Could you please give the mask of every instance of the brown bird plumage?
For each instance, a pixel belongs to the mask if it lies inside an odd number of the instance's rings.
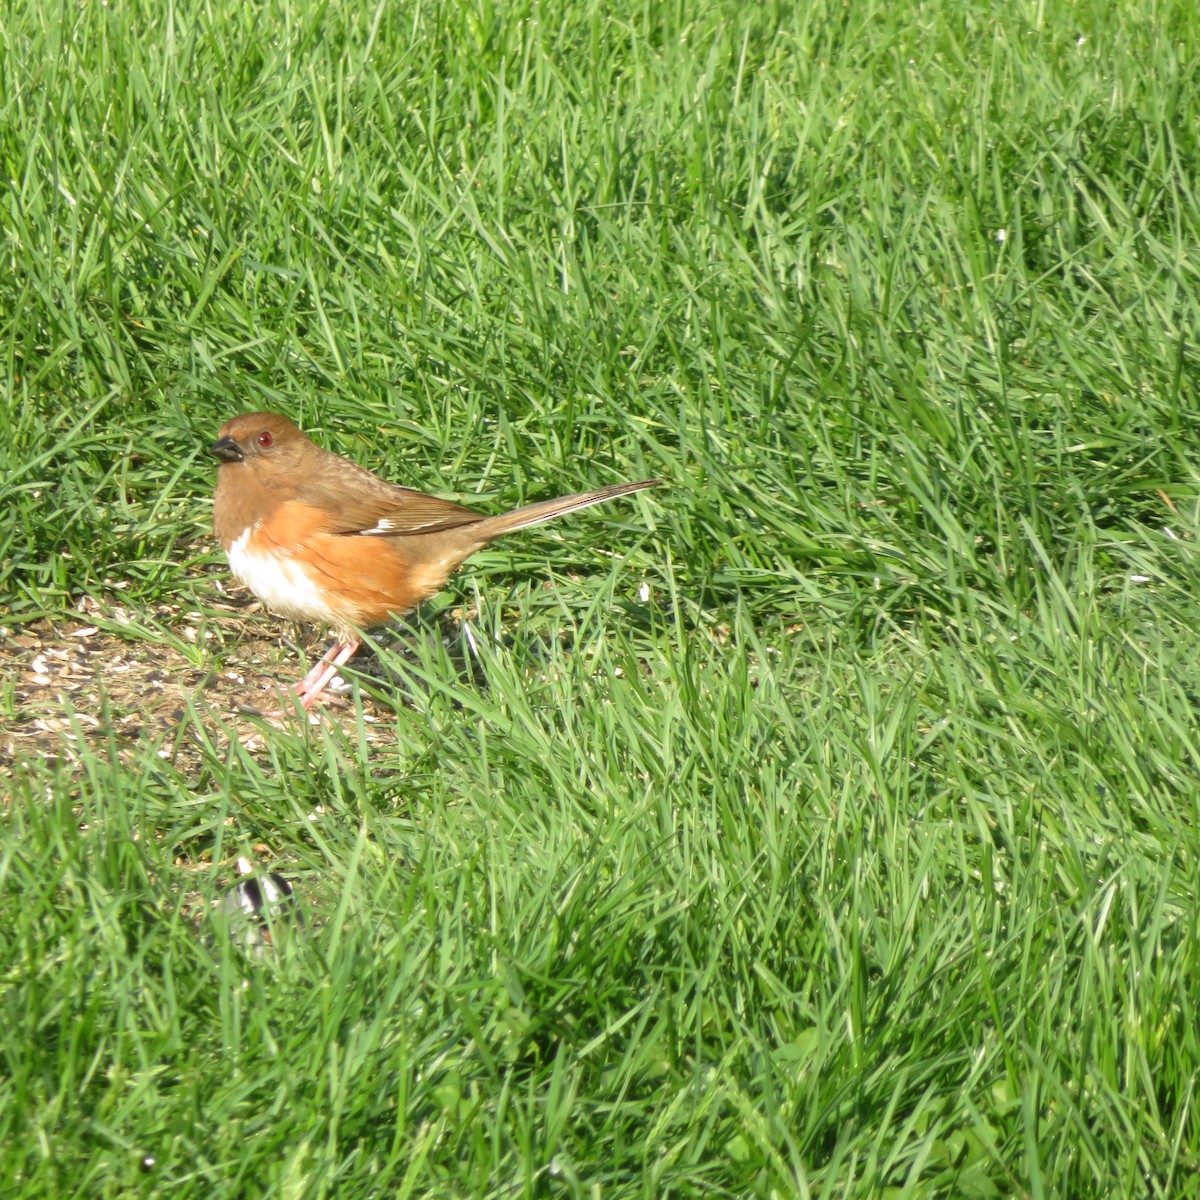
[[[423,493],[386,482],[352,462],[318,447],[293,422],[276,413],[250,413],[225,422],[210,452],[220,460],[213,510],[214,529],[233,571],[270,610],[295,620],[328,623],[338,638],[295,690],[307,711],[361,643],[360,632],[406,612],[436,593],[467,557],[500,536],[591,505],[653,486],[657,480],[624,483],[534,504],[493,517]]]

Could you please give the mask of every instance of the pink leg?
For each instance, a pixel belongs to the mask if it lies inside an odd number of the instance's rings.
[[[306,712],[310,710],[321,694],[336,675],[340,667],[345,664],[362,643],[360,638],[349,638],[336,642],[313,669],[296,687],[296,694]]]
[[[335,655],[344,643],[338,638],[330,646],[321,658],[309,671],[305,677],[293,687],[297,695],[303,697],[311,687],[313,682],[320,676],[326,665]]]

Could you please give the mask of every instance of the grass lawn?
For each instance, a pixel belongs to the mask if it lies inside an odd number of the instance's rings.
[[[308,1198],[1200,1197],[1200,554],[1200,196],[1200,12],[1194,0],[984,1],[387,0],[13,0],[0,19],[0,1189],[6,1197]],[[325,643],[251,607],[209,534],[216,426],[251,408],[284,411],[319,441],[394,480],[491,511],[630,478],[661,476],[664,487],[495,543],[416,615],[380,633],[315,726],[248,718]],[[266,950],[214,907],[247,865],[289,878],[302,920],[274,920]]]

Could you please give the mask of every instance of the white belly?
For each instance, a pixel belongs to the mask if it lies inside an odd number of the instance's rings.
[[[248,528],[228,547],[227,556],[232,573],[248,587],[270,611],[294,620],[339,623],[340,618],[323,599],[318,589],[299,560],[289,557],[256,553],[248,548],[253,528]]]

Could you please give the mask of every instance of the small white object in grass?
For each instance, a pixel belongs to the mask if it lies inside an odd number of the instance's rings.
[[[1133,574],[1129,577],[1131,582],[1140,583],[1148,582],[1152,579],[1150,576],[1139,574]]]
[[[1170,540],[1179,540],[1178,536],[1173,531],[1170,527],[1163,527],[1163,532]]]
[[[1076,40],[1075,44],[1077,48],[1083,46],[1087,40],[1086,37],[1081,35]]]
[[[996,229],[994,236],[997,243],[1004,243],[1007,236],[1007,232],[1005,228]]]
[[[638,593],[639,600],[644,603],[649,601],[651,594],[651,590],[648,582],[644,582],[639,586]]]
[[[296,908],[291,883],[275,871],[255,875],[250,859],[242,857],[236,862],[243,877],[235,886],[214,902],[216,914],[220,920],[227,922],[239,946],[256,959],[261,959],[273,943],[271,924],[277,920],[285,918],[294,919],[302,925],[302,917]]]

